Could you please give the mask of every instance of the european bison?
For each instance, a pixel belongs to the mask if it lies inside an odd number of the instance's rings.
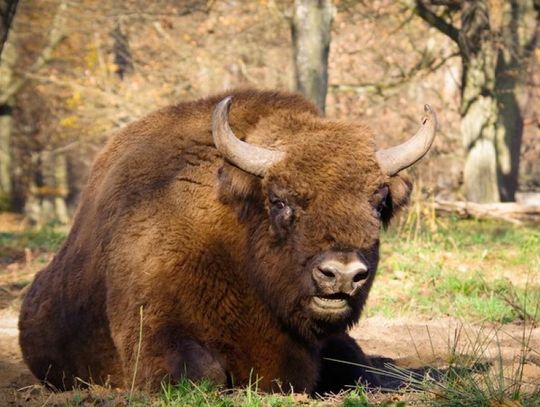
[[[253,91],[240,91],[161,109],[115,134],[97,157],[66,242],[51,263],[37,275],[23,302],[20,318],[20,342],[25,360],[35,376],[57,389],[67,389],[80,380],[127,387],[134,377],[138,388],[157,390],[162,380],[208,378],[226,386],[244,385],[257,376],[259,388],[266,391],[294,389],[309,392],[336,391],[361,379],[376,383],[376,378],[358,366],[333,362],[327,358],[367,364],[367,359],[345,330],[358,320],[374,278],[379,256],[379,231],[408,199],[412,184],[399,172],[419,160],[429,149],[436,130],[436,117],[428,106],[419,133],[398,147],[375,151],[372,132],[362,124],[323,119],[312,104],[295,94]]]

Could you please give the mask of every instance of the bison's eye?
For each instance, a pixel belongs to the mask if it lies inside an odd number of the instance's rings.
[[[378,205],[376,209],[376,216],[380,218],[382,213],[387,207],[386,199],[382,201],[378,204]]]
[[[288,205],[285,200],[281,198],[271,191],[269,194],[269,199],[271,206],[271,210],[275,210],[280,211],[288,207]]]
[[[284,223],[288,224],[292,221],[293,213],[293,209],[284,201],[280,199],[274,199],[270,201],[271,203],[271,212],[274,217],[278,217]]]
[[[381,218],[383,212],[388,208],[387,199],[389,190],[387,186],[381,186],[378,190],[373,196],[372,201],[374,216]]]
[[[294,210],[286,201],[279,198],[271,195],[270,198],[270,216],[274,230],[280,238],[285,238],[290,230],[294,222]]]
[[[287,206],[284,201],[277,199],[272,201],[271,200],[272,207],[278,209],[276,210],[281,210],[285,208]]]

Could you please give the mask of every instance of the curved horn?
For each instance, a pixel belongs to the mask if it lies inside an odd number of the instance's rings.
[[[396,174],[402,170],[409,167],[421,159],[429,150],[433,142],[436,133],[437,125],[437,121],[436,114],[427,103],[424,107],[425,114],[422,118],[421,122],[421,126],[414,136],[402,144],[386,149],[381,149],[376,152],[376,157],[382,171],[387,175],[391,176]]]
[[[215,107],[212,117],[212,133],[215,146],[222,153],[226,159],[243,170],[258,176],[264,176],[269,167],[284,158],[285,153],[271,150],[244,142],[235,136],[229,125],[228,116],[233,97],[229,96],[224,99]]]

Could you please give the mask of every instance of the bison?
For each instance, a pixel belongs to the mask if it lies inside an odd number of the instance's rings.
[[[209,379],[223,386],[243,386],[257,377],[260,390],[291,390],[315,393],[332,392],[362,380],[377,384],[377,378],[359,365],[339,363],[331,359],[367,365],[368,359],[346,330],[358,320],[375,277],[379,256],[379,232],[408,200],[412,183],[400,172],[420,159],[430,149],[436,129],[436,116],[428,106],[418,133],[401,145],[376,151],[373,134],[364,124],[324,119],[310,102],[295,94],[265,91],[244,90],[163,108],[121,130],[111,138],[94,163],[66,242],[49,265],[37,274],[23,301],[20,317],[20,343],[25,360],[35,376],[56,389],[67,389],[82,381],[125,387],[133,381],[140,389],[157,390],[162,381]]]

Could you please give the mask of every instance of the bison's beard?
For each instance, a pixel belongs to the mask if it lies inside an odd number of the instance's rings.
[[[325,306],[324,302],[327,297],[321,296],[315,296],[310,298],[310,302],[307,311],[310,315],[310,319],[312,320],[313,328],[318,335],[322,336],[343,331],[358,321],[367,294],[361,291],[353,297],[347,297],[337,298],[345,304],[337,308],[332,304]],[[330,302],[335,298],[329,298]]]
[[[269,310],[279,322],[282,327],[288,332],[305,341],[319,340],[329,335],[344,331],[358,321],[364,301],[363,296],[357,296],[347,299],[347,307],[340,312],[321,312],[313,307],[314,294],[310,293],[306,295],[301,295],[297,292],[295,297],[284,298],[280,297],[278,293],[260,292],[260,295],[269,300],[273,297],[273,301],[264,301]]]

